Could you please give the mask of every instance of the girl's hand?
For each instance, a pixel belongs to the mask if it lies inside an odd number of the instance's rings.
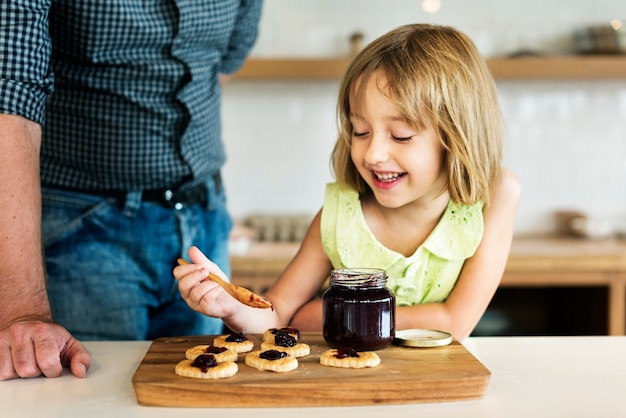
[[[173,272],[178,282],[178,288],[182,297],[188,305],[193,309],[208,316],[219,318],[223,318],[232,315],[238,308],[239,303],[207,276],[209,272],[217,275],[226,281],[230,281],[217,265],[209,260],[196,246],[190,248],[189,255],[193,263],[191,264],[176,266]]]

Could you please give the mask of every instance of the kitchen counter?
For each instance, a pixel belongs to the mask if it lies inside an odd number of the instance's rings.
[[[382,416],[405,417],[498,417],[609,417],[626,416],[626,404],[623,400],[624,377],[626,373],[626,337],[598,336],[594,337],[470,337],[464,343],[465,347],[491,371],[492,375],[484,396],[479,400],[433,403],[352,407],[281,408],[277,398],[277,408],[170,408],[141,406],[137,403],[131,379],[149,347],[151,342],[89,342],[85,344],[93,355],[93,364],[86,379],[77,379],[66,372],[57,379],[37,378],[0,382],[0,400],[3,417],[159,417],[176,418],[218,416],[237,418],[323,417],[327,418],[353,416],[378,418]]]
[[[505,287],[541,287],[556,286],[587,287],[592,286],[608,288],[607,314],[609,335],[626,335],[626,240],[614,239],[595,240],[576,238],[542,236],[538,237],[514,237],[508,261],[500,286]],[[297,251],[299,244],[293,243],[276,243],[254,242],[246,255],[232,257],[233,281],[258,293],[265,291],[282,271]]]

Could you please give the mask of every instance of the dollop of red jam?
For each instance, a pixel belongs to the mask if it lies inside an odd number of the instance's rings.
[[[260,358],[268,360],[276,360],[289,356],[289,354],[285,352],[276,350],[268,350],[261,352],[259,355]]]
[[[205,353],[210,354],[219,354],[224,352],[228,349],[224,347],[209,346],[205,349]]]
[[[358,353],[354,349],[347,347],[343,347],[338,349],[337,348],[337,353],[335,355],[336,358],[341,359],[349,357],[360,357]]]
[[[295,335],[298,337],[300,336],[300,332],[298,329],[290,327],[284,327],[280,328],[273,328],[272,331],[273,334],[281,333],[285,333]]]
[[[275,345],[283,347],[294,347],[297,343],[297,342],[296,338],[291,335],[287,333],[280,332],[275,334],[274,341],[275,339]]]
[[[246,341],[247,339],[248,338],[244,336],[243,333],[239,332],[240,333],[233,333],[231,334],[227,337],[225,339],[226,342],[236,342],[240,343]]]
[[[209,368],[214,367],[218,364],[214,355],[210,354],[201,354],[192,362],[192,366],[200,368],[203,373],[207,372]]]

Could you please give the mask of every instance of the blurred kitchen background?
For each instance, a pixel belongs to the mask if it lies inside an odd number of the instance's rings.
[[[626,54],[620,50],[603,54],[623,61],[608,77],[598,70],[590,77],[511,77],[498,79],[497,83],[506,125],[504,165],[516,172],[524,187],[515,229],[516,237],[549,235],[561,232],[557,212],[574,212],[595,223],[591,225],[619,237],[626,229]],[[355,33],[362,34],[364,44],[402,24],[418,22],[440,23],[456,27],[469,35],[485,58],[570,56],[584,52],[574,38],[574,33],[592,27],[626,24],[626,3],[622,0],[513,0],[266,0],[257,43],[250,59],[324,59],[350,56],[352,46],[349,38]],[[270,219],[292,220],[292,230],[283,236],[283,240],[298,240],[302,226],[321,206],[325,183],[332,181],[329,166],[329,156],[336,137],[335,103],[340,77],[255,78],[242,76],[234,79],[224,87],[223,118],[228,161],[223,174],[229,196],[229,208],[237,223],[255,222],[257,227]],[[585,317],[600,318],[583,330],[575,329],[555,332],[600,333],[623,328],[624,293],[611,324],[604,313],[608,302],[620,299],[603,285],[572,289],[567,301],[587,300],[603,305],[599,314],[589,313]],[[534,302],[533,312],[550,309],[547,302],[556,299],[547,286],[534,294],[526,287],[515,289],[517,295],[530,291],[525,297]],[[552,333],[546,321],[528,333]],[[234,254],[243,256],[249,248],[245,245],[233,248]],[[270,239],[280,239],[280,233],[272,228]],[[580,250],[597,255],[594,246]],[[625,28],[614,33],[624,35]]]

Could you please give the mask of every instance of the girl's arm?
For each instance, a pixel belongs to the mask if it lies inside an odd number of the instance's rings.
[[[231,330],[252,333],[261,333],[270,328],[288,325],[296,311],[317,293],[330,272],[330,262],[322,250],[320,231],[320,211],[313,220],[297,254],[265,295],[273,303],[273,309],[263,309],[251,308],[236,301],[215,283],[206,277],[208,270],[225,278],[223,272],[196,248],[192,247],[189,252],[193,265],[178,266],[174,270],[174,274],[179,281],[178,287],[182,297],[191,308],[206,315],[221,318]],[[321,324],[321,315],[318,320]]]
[[[494,191],[491,203],[484,211],[484,236],[474,255],[466,261],[454,289],[444,303],[434,303],[403,307],[398,307],[396,317],[396,329],[423,328],[444,330],[449,332],[458,340],[462,340],[470,334],[482,316],[496,291],[504,271],[508,257],[512,240],[514,223],[520,197],[520,184],[515,175],[507,170],[503,170],[501,179]]]
[[[299,309],[295,314],[290,324],[293,327],[301,331],[318,332],[322,332],[323,330],[322,324],[323,306],[322,298],[317,297]]]

